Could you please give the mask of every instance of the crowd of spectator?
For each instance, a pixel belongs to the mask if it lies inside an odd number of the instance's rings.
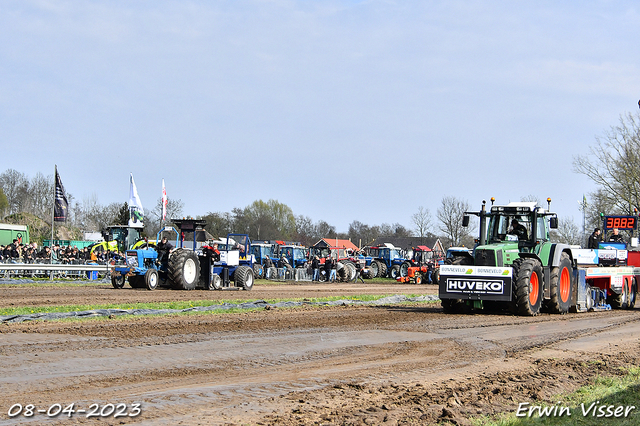
[[[46,246],[39,248],[37,243],[33,242],[25,245],[17,240],[13,240],[13,242],[5,246],[0,245],[0,262],[5,263],[52,263],[75,264],[84,264],[88,262],[105,263],[110,259],[120,257],[119,253],[112,252],[96,251],[92,254],[88,247],[79,250],[77,246],[61,246],[57,244],[52,247]]]

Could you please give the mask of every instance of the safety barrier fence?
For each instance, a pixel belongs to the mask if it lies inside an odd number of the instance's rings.
[[[0,263],[0,277],[4,278],[27,277],[73,278],[92,279],[97,279],[99,275],[106,275],[109,271],[110,265],[90,263],[85,264],[59,263]]]
[[[269,280],[280,281],[312,281],[312,274],[309,273],[307,269],[303,268],[278,268],[273,267],[265,269],[265,278]]]

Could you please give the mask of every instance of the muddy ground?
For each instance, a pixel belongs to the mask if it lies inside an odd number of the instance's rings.
[[[445,315],[438,303],[391,306],[306,306],[290,309],[271,309],[235,314],[123,318],[115,317],[76,322],[30,322],[0,325],[0,424],[134,424],[165,425],[256,424],[269,425],[328,424],[469,424],[472,417],[516,411],[519,403],[555,402],[554,395],[576,389],[600,375],[621,375],[620,367],[637,366],[640,360],[640,324],[638,310],[540,316],[529,318],[498,314]],[[304,298],[369,294],[437,294],[435,285],[364,284],[275,284],[258,281],[252,291],[225,292],[116,289],[107,284],[91,284],[66,287],[41,285],[34,287],[0,285],[0,307],[142,302],[180,300]],[[35,405],[33,416],[8,416],[20,406]],[[76,412],[69,416],[46,414],[73,403]],[[79,411],[94,405],[99,409],[96,418]],[[114,404],[122,415],[114,417],[108,404]],[[629,414],[640,420],[636,410]]]

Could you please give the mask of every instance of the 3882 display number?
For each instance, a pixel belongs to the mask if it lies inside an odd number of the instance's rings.
[[[605,218],[605,228],[610,229],[616,228],[622,230],[631,230],[636,229],[637,225],[637,217],[633,216],[610,216]]]

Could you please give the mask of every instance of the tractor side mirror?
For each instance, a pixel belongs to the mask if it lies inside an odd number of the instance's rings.
[[[553,229],[557,229],[558,227],[558,218],[555,216],[550,218],[550,228]]]
[[[469,225],[469,217],[468,215],[464,215],[462,221],[462,226],[464,227],[468,227]]]

